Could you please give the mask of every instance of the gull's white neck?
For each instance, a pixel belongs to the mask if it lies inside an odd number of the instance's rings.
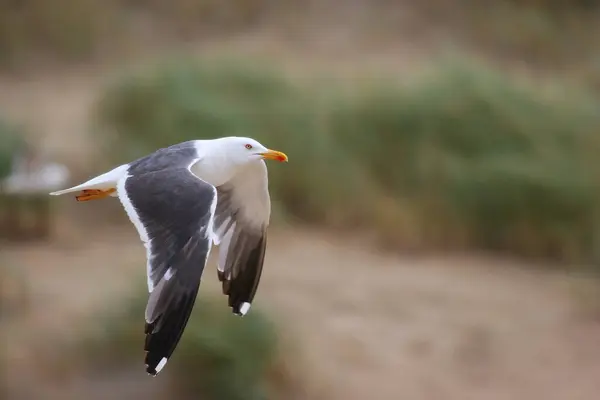
[[[225,150],[219,140],[197,140],[195,144],[199,160],[196,164],[192,166],[191,171],[203,180],[216,187],[224,184],[230,181],[237,175],[240,170],[240,165],[231,162],[228,158]]]
[[[232,200],[244,206],[240,208],[246,221],[252,221],[258,226],[268,222],[270,217],[270,200],[268,192],[268,175],[265,163],[261,158],[254,161],[247,161],[242,164],[237,164],[229,159],[225,150],[218,141],[204,141],[198,140],[196,144],[199,161],[190,169],[193,173],[203,180],[216,187],[226,184],[231,188],[235,188]]]

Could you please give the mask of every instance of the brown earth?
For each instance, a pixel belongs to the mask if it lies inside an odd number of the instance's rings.
[[[584,313],[576,295],[580,283],[566,274],[533,269],[516,262],[470,256],[434,256],[415,258],[380,254],[356,237],[338,237],[328,233],[292,227],[272,229],[265,271],[256,303],[284,321],[304,352],[307,378],[330,399],[457,399],[590,400],[598,398],[600,383],[600,323]],[[10,365],[8,372],[11,386],[38,390],[31,398],[81,399],[81,387],[67,383],[45,368],[43,355],[52,354],[53,337],[67,340],[78,333],[77,319],[88,317],[104,300],[124,293],[143,276],[144,252],[132,226],[105,227],[91,211],[94,205],[75,205],[64,198],[56,238],[47,243],[20,245],[2,244],[2,261],[27,279],[31,296],[29,312],[19,315],[6,331]],[[29,124],[48,152],[68,159],[71,166],[84,166],[93,149],[87,127],[89,109],[106,74],[96,70],[80,70],[19,79],[8,77],[1,78],[0,106],[6,114]],[[104,399],[101,388],[112,391],[143,390],[144,379],[101,385],[93,381],[95,397]],[[208,269],[203,290],[217,290],[216,278]],[[84,219],[74,220],[63,216],[87,214]]]
[[[469,257],[431,257],[407,259],[377,254],[354,240],[347,241],[314,231],[295,229],[275,229],[272,234],[264,277],[256,306],[271,310],[288,328],[302,347],[310,380],[327,394],[328,399],[363,399],[376,394],[379,399],[413,398],[418,399],[594,399],[600,388],[600,324],[581,316],[572,296],[573,281],[558,273],[527,270],[509,262]],[[79,331],[72,321],[87,317],[106,298],[124,294],[138,280],[143,279],[143,250],[132,227],[106,231],[68,244],[66,240],[5,250],[3,259],[10,265],[18,265],[30,284],[32,308],[12,330],[11,347],[13,383],[35,380],[43,382],[48,373],[36,360],[53,349],[44,348],[54,337],[65,340]],[[59,381],[44,387],[45,394],[54,392],[62,398],[74,388]],[[208,269],[203,289],[216,292],[217,286]]]

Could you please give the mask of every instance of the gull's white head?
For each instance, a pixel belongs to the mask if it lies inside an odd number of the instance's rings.
[[[229,160],[238,165],[245,164],[249,162],[261,160],[275,160],[281,162],[287,162],[288,158],[287,155],[279,151],[273,150],[266,147],[254,139],[245,137],[227,137],[221,139],[219,144],[223,155]]]

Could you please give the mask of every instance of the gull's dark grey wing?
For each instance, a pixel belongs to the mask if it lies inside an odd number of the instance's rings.
[[[135,226],[147,250],[147,273],[150,293],[145,314],[146,323],[145,330],[146,371],[154,376],[162,369],[176,347],[184,330],[194,305],[203,271],[212,243],[212,225],[216,202],[216,189],[190,172],[189,168],[178,166],[163,170],[146,172],[140,170],[130,169],[128,176],[120,181],[117,186],[118,196],[130,219]]]
[[[261,162],[260,167],[241,175],[231,182],[217,187],[218,198],[214,221],[216,241],[219,247],[218,276],[222,284],[223,293],[228,296],[228,302],[234,314],[245,315],[248,311],[257,291],[262,273],[267,241],[267,230],[270,214],[270,200],[267,185],[266,166]]]

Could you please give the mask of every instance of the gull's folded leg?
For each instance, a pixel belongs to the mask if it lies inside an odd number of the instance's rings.
[[[107,190],[83,190],[80,195],[76,196],[76,200],[81,202],[83,201],[87,201],[100,199],[108,197],[113,193],[116,192],[116,188],[112,188]]]

